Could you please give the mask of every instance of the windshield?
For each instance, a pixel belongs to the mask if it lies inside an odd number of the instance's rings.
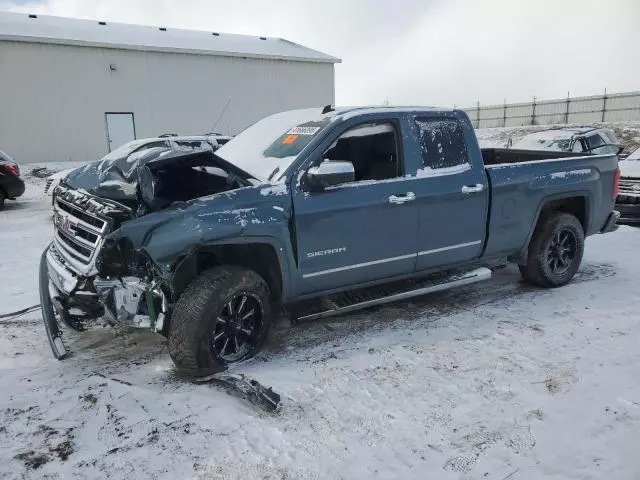
[[[124,144],[112,151],[108,154],[101,158],[102,161],[107,160],[114,160],[128,156],[132,152],[143,145],[149,142],[147,139],[143,139],[139,140],[134,140]]]
[[[0,161],[4,160],[15,163],[15,162],[12,157],[8,155],[8,154],[1,150],[0,151]]]
[[[512,149],[535,150],[543,150],[567,152],[571,149],[571,142],[573,134],[571,132],[553,131],[544,131],[525,136],[519,141],[513,144]]]
[[[607,143],[616,145],[620,143],[619,142],[616,137],[614,133],[609,129],[602,129],[601,131],[604,135],[606,140],[608,140]]]
[[[258,179],[263,180],[273,179],[286,170],[307,145],[336,117],[332,115],[322,115],[320,108],[288,111],[269,116],[253,124],[216,151],[216,155],[242,169]]]
[[[640,178],[640,148],[639,148],[626,158],[626,159],[619,161],[618,165],[621,172],[621,176],[623,177]]]
[[[640,163],[640,148],[638,148],[632,152],[626,159],[627,160],[639,161]]]

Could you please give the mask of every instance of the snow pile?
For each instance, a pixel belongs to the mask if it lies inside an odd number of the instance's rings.
[[[0,323],[0,478],[321,479],[530,479],[551,478],[640,479],[637,451],[640,427],[640,370],[639,255],[640,230],[622,226],[618,232],[589,238],[583,266],[573,283],[560,289],[540,290],[523,284],[515,267],[496,271],[492,280],[453,291],[289,329],[277,324],[263,354],[233,369],[274,387],[282,396],[282,412],[270,415],[216,386],[189,383],[175,375],[164,340],[155,334],[96,328],[81,335],[64,333],[75,355],[61,363],[52,358],[38,312]],[[29,182],[26,196],[0,213],[0,269],[5,279],[0,295],[3,312],[37,303],[37,270],[39,254],[52,236],[48,206],[37,199],[40,186]]]

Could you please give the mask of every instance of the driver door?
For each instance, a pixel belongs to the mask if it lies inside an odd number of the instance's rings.
[[[300,275],[301,294],[310,294],[412,273],[415,269],[417,251],[418,211],[411,187],[413,181],[403,178],[405,167],[401,144],[400,123],[398,117],[344,126],[327,140],[322,151],[308,166],[318,165],[323,159],[348,161],[354,165],[355,181],[314,191],[304,187],[305,181],[293,186],[298,263]]]

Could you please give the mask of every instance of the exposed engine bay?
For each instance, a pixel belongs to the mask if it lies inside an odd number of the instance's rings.
[[[142,252],[135,250],[126,238],[110,238],[126,221],[135,220],[173,206],[179,213],[180,203],[252,185],[252,178],[245,172],[219,158],[210,150],[179,151],[153,147],[137,156],[108,162],[96,162],[74,171],[58,186],[54,194],[54,240],[44,254],[48,283],[46,287],[51,299],[52,313],[74,330],[83,330],[87,322],[101,317],[111,324],[150,329],[165,334],[165,319],[170,310],[170,287],[166,285],[156,265]],[[56,318],[44,320],[54,332],[53,338],[61,336],[56,324]]]

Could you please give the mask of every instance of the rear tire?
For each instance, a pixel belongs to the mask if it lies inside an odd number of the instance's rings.
[[[5,195],[2,189],[0,189],[0,210],[1,212],[4,208],[5,204]]]
[[[267,336],[271,320],[270,293],[267,282],[254,271],[235,266],[219,266],[203,272],[190,284],[175,305],[169,328],[169,353],[176,366],[187,373],[201,376],[223,371],[228,364],[237,362],[250,358],[260,350]]]
[[[526,281],[535,285],[547,288],[553,288],[565,285],[571,280],[579,268],[584,252],[584,233],[581,223],[575,216],[565,213],[553,213],[541,219],[529,246],[527,265],[519,265],[520,272]]]

